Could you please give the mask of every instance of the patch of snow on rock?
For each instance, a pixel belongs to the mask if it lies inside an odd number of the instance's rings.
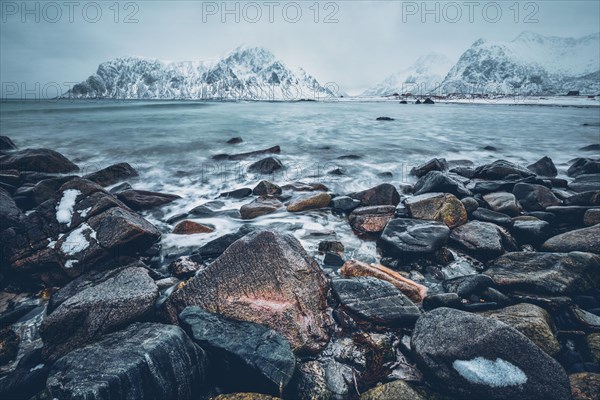
[[[74,189],[69,189],[64,191],[60,202],[56,208],[56,218],[59,223],[63,223],[70,227],[73,212],[73,208],[75,204],[77,197],[82,193],[78,190]]]
[[[493,387],[503,387],[519,385],[523,384],[527,382],[527,377],[521,369],[509,362],[499,358],[495,360],[491,360],[481,357],[477,357],[470,360],[454,360],[453,367],[459,374],[470,382],[476,384],[482,384]]]
[[[73,230],[61,245],[61,249],[64,254],[68,256],[72,256],[81,252],[89,247],[90,243],[84,234],[87,233],[90,239],[96,239],[96,232],[86,223],[82,223],[77,229]]]

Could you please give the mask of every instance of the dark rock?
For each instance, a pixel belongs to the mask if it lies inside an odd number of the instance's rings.
[[[245,204],[240,208],[240,212],[241,218],[246,220],[253,219],[258,217],[276,212],[276,211],[284,206],[279,200],[270,198],[257,198],[257,199],[247,204]]]
[[[538,175],[546,177],[557,177],[557,170],[551,158],[544,156],[544,157],[532,164],[526,167],[531,171]]]
[[[582,226],[583,222],[583,218],[585,214],[588,210],[594,208],[583,206],[556,206],[552,207],[548,207],[545,211],[552,213],[555,217],[555,222],[565,224],[571,226]]]
[[[477,168],[475,175],[476,178],[493,180],[503,180],[511,175],[515,175],[519,178],[524,178],[535,175],[532,172],[513,163],[503,160],[497,160],[490,164],[483,165]]]
[[[0,155],[0,170],[10,170],[29,171],[45,173],[67,173],[79,170],[77,166],[61,154],[52,150],[46,149],[27,149],[25,150],[15,151],[5,155]]]
[[[21,211],[17,206],[13,199],[6,193],[0,190],[0,231],[17,225],[23,215]]]
[[[573,164],[568,168],[567,175],[570,177],[576,177],[580,175],[589,174],[596,174],[600,173],[600,160],[596,159],[586,158],[577,158]]]
[[[238,144],[243,142],[243,139],[240,137],[235,137],[228,139],[226,143],[229,144]]]
[[[300,192],[326,191],[330,190],[322,183],[312,183],[296,182],[292,182],[282,186],[282,189],[291,191]]]
[[[337,267],[344,265],[345,259],[344,261],[343,256],[337,253],[333,252],[327,252],[324,257],[322,262],[326,265]]]
[[[194,344],[180,327],[153,323],[135,323],[123,330],[105,336],[101,341],[69,353],[54,364],[48,378],[47,385],[51,398],[69,399],[82,398],[95,400],[100,399],[192,399],[199,390],[204,387],[204,379],[207,367],[206,357],[202,349]]]
[[[248,188],[239,188],[241,189],[236,189],[232,191],[221,193],[218,198],[233,198],[237,199],[244,198],[249,196],[253,193],[252,189]]]
[[[417,322],[410,342],[418,365],[445,392],[461,398],[483,398],[492,400],[523,399],[545,399],[562,400],[570,398],[570,386],[564,369],[554,360],[521,333],[505,324],[493,318],[486,318],[465,312],[448,308],[438,308],[423,315]]]
[[[15,359],[18,353],[20,339],[13,330],[12,328],[8,327],[4,327],[0,329],[0,365],[5,365],[10,361]]]
[[[555,236],[549,239],[542,245],[541,250],[551,252],[568,252],[577,251],[595,253],[600,254],[600,224],[598,224],[590,227],[574,230]]]
[[[579,149],[581,151],[600,151],[600,144],[594,144],[586,146],[585,146]]]
[[[386,206],[378,206],[360,207],[353,210],[349,217],[349,222],[353,230],[361,234],[375,234],[383,231],[386,225],[395,216],[395,206],[391,205]]]
[[[423,102],[423,104],[435,104],[433,100],[430,98],[426,98]]]
[[[350,194],[349,197],[353,198],[360,201],[360,205],[364,207],[367,206],[380,206],[391,205],[396,206],[400,201],[400,197],[396,189],[392,184],[385,183],[360,192]]]
[[[564,201],[565,206],[600,206],[600,189],[595,191],[590,191],[578,193],[574,195],[567,197]]]
[[[123,191],[133,189],[133,188],[130,183],[124,182],[114,187],[109,190],[109,193],[113,194],[113,195]]]
[[[269,148],[261,150],[254,151],[242,153],[233,155],[221,154],[213,156],[213,159],[220,160],[224,159],[231,160],[241,160],[252,157],[257,155],[270,154],[279,154],[281,150],[280,151],[280,146],[274,146]]]
[[[326,174],[336,176],[341,176],[345,175],[344,170],[340,168],[336,168],[332,170],[331,170]]]
[[[60,188],[66,183],[76,178],[76,176],[65,176],[61,177],[58,177],[47,179],[42,180],[35,184],[32,190],[33,203],[37,206],[50,199],[55,197]]]
[[[336,253],[343,254],[345,250],[343,243],[342,243],[338,241],[321,241],[318,246],[318,251],[321,253],[333,252]]]
[[[460,280],[456,288],[456,292],[460,298],[466,299],[473,294],[478,294],[484,289],[488,287],[494,286],[494,282],[489,276],[485,275],[472,275],[461,278],[456,278]]]
[[[419,178],[425,175],[431,171],[438,171],[443,172],[449,169],[448,162],[443,158],[435,158],[425,163],[411,169],[411,174],[416,176]]]
[[[444,307],[455,308],[459,308],[461,305],[461,300],[457,293],[441,293],[439,294],[428,295],[423,301],[423,308],[427,311],[437,308]]]
[[[496,225],[491,223],[478,221],[471,221],[466,224],[453,229],[450,235],[450,241],[474,256],[479,259],[486,261],[497,257],[502,254],[507,243],[506,234]]]
[[[579,193],[589,191],[596,191],[600,190],[600,173],[593,174],[586,174],[578,175],[573,181],[569,183],[568,187],[572,190]]]
[[[492,277],[498,286],[506,290],[558,295],[567,295],[584,293],[589,290],[600,287],[600,256],[590,253],[573,252],[569,253],[547,253],[523,252],[521,253],[508,253],[493,261],[484,273]]]
[[[0,136],[0,151],[9,150],[14,150],[17,148],[13,141],[8,137],[6,136]]]
[[[213,227],[188,220],[185,220],[178,223],[174,228],[172,232],[174,234],[182,234],[186,235],[204,233],[211,233],[215,231],[214,227]]]
[[[124,162],[112,165],[108,167],[86,175],[83,177],[104,187],[109,186],[124,180],[139,176],[137,171],[129,164]]]
[[[137,320],[152,311],[155,302],[158,296],[158,288],[144,267],[134,264],[133,265],[94,276],[93,282],[82,278],[87,284],[85,288],[81,287],[80,283],[75,284],[81,291],[57,305],[55,309],[45,318],[41,326],[40,334],[44,343],[43,352],[45,358],[53,361],[75,349],[97,340],[104,334],[115,330]],[[72,288],[66,288],[67,292],[71,292]]]
[[[287,212],[298,212],[310,210],[314,209],[318,209],[327,207],[330,203],[332,198],[330,194],[323,192],[314,194],[308,195],[293,199],[287,206]]]
[[[512,224],[512,219],[506,214],[501,213],[483,208],[479,208],[474,211],[471,215],[473,219],[484,222],[490,222],[499,225],[504,226],[508,226]]]
[[[283,165],[279,159],[274,157],[267,157],[252,164],[248,167],[248,171],[254,173],[264,174],[268,175],[273,173],[284,168]]]
[[[375,119],[378,121],[394,121],[394,118],[388,117],[379,117]]]
[[[516,217],[513,221],[511,232],[516,239],[521,244],[527,244],[538,245],[544,242],[551,234],[551,225],[547,222],[531,216],[524,216],[522,217]]]
[[[180,315],[181,324],[190,334],[191,338],[207,352],[211,365],[211,374],[214,378],[213,382],[219,386],[232,390],[254,391],[278,394],[286,387],[295,371],[296,361],[289,343],[282,335],[264,326],[249,322],[229,320],[217,314],[210,313],[198,307],[187,307]]]
[[[255,228],[249,225],[244,225],[234,233],[227,234],[219,237],[209,242],[204,245],[198,250],[198,254],[205,258],[215,258],[219,256],[232,244],[239,239],[243,237],[254,230]]]
[[[46,380],[51,366],[45,364],[41,356],[41,349],[36,349],[24,355],[17,365],[16,369],[7,375],[3,376],[0,380],[0,398],[5,399],[29,399],[43,391],[46,385]]]
[[[422,103],[418,98],[415,102],[415,104],[422,104]]]
[[[174,261],[169,265],[169,269],[173,275],[181,279],[186,279],[194,276],[196,272],[202,268],[202,256],[185,256],[179,258]]]
[[[265,180],[261,180],[252,191],[254,195],[259,196],[278,196],[282,194],[282,188],[277,185]]]
[[[424,221],[409,219],[393,219],[387,225],[377,243],[382,255],[386,257],[391,257],[402,260],[434,254],[445,245],[450,234],[450,229],[442,223],[430,221]]]
[[[328,328],[331,322],[326,312],[326,296],[328,288],[328,282],[315,260],[308,256],[298,240],[292,236],[266,231],[255,231],[236,241],[217,260],[201,271],[184,286],[174,292],[166,301],[166,313],[172,321],[176,321],[176,315],[187,306],[194,305],[201,307],[210,312],[217,312],[229,318],[263,324],[283,334],[290,342],[296,352],[314,352],[322,349],[329,339]]]
[[[479,203],[475,198],[471,197],[466,197],[460,200],[462,202],[464,207],[468,214],[472,213],[479,208]]]
[[[513,193],[521,206],[523,208],[530,211],[542,211],[548,207],[561,205],[562,203],[552,192],[551,190],[546,187],[541,185],[522,183],[517,183],[513,189]]]
[[[569,375],[569,379],[573,398],[573,400],[594,400],[600,398],[600,373],[581,372]]]
[[[584,225],[588,226],[592,226],[598,224],[600,224],[600,208],[596,209],[590,209],[586,211],[584,215],[583,220]]]
[[[529,212],[524,215],[529,216],[531,216],[549,223],[551,224],[556,220],[556,216],[553,214],[549,212],[541,211],[532,211],[534,212]]]
[[[414,186],[414,194],[417,195],[434,192],[441,192],[450,193],[460,198],[461,197],[470,196],[471,192],[458,180],[446,173],[438,171],[430,171],[419,179]]]
[[[483,150],[490,151],[496,151],[499,149],[494,146],[488,145],[487,145],[483,147]]]
[[[338,156],[337,159],[344,160],[357,160],[363,158],[359,155],[353,154],[350,154],[346,155]]]
[[[378,177],[385,178],[393,178],[393,176],[394,176],[392,172],[387,171],[385,172],[381,172],[377,174]]]
[[[404,203],[412,218],[427,220],[432,220],[442,222],[451,228],[461,225],[467,222],[468,218],[467,213],[461,201],[452,194],[438,193],[427,193],[406,199]]]
[[[116,197],[129,207],[136,211],[145,210],[161,206],[172,202],[182,197],[170,194],[137,190],[126,190],[118,193]]]
[[[520,209],[516,201],[516,197],[512,193],[500,192],[498,193],[491,193],[483,196],[483,198],[488,205],[492,210],[497,212],[506,214],[510,216],[515,216],[520,213]]]
[[[348,213],[360,206],[360,201],[347,196],[339,196],[341,197],[336,197],[332,199],[331,203],[331,207],[335,210],[337,210]]]
[[[420,315],[419,309],[391,283],[371,277],[361,277],[350,279],[333,279],[332,284],[333,292],[347,312],[357,318],[366,320],[378,325],[395,326],[412,325]]]

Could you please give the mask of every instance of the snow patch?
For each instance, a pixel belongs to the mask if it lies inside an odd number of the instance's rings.
[[[79,214],[82,218],[86,218],[89,212],[91,211],[92,207],[89,207],[83,210],[78,211]]]
[[[30,372],[32,372],[36,370],[42,369],[44,366],[44,364],[39,364],[35,366],[30,369]]]
[[[78,190],[74,189],[69,189],[64,191],[60,202],[56,208],[56,218],[59,223],[63,223],[70,227],[73,212],[73,208],[75,204],[77,197],[82,193]]]
[[[493,387],[504,387],[525,384],[527,381],[527,377],[521,369],[509,362],[499,358],[495,360],[491,360],[481,357],[477,357],[470,360],[454,360],[453,367],[459,374],[470,382],[476,384],[482,384]]]
[[[96,231],[92,228],[86,223],[83,223],[76,229],[71,232],[64,241],[61,246],[61,250],[65,255],[72,256],[81,252],[88,248],[90,244],[84,233],[87,233],[88,237],[95,240],[97,239],[96,235],[97,235]]]

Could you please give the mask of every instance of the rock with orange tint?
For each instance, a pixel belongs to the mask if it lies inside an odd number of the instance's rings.
[[[178,223],[173,230],[173,234],[180,234],[187,235],[191,234],[208,233],[214,232],[214,228],[212,227],[188,220],[185,220]]]
[[[356,208],[349,216],[349,221],[352,228],[357,232],[361,234],[375,234],[381,232],[389,221],[394,217],[395,213],[396,207],[391,205],[385,206],[371,206]]]
[[[329,289],[329,282],[315,260],[307,254],[297,239],[290,235],[266,231],[254,231],[230,245],[224,253],[205,269],[201,270],[182,287],[175,291],[165,302],[165,310],[168,317],[173,323],[177,323],[177,315],[187,306],[194,305],[236,320],[248,321],[263,325],[277,331],[288,339],[296,353],[315,353],[322,349],[329,341],[331,321],[327,313],[326,295]]]
[[[392,284],[413,301],[419,303],[426,297],[428,291],[426,287],[404,277],[398,272],[379,264],[369,264],[355,260],[349,260],[344,264],[340,270],[341,275],[345,277],[354,277],[371,276],[388,282]]]

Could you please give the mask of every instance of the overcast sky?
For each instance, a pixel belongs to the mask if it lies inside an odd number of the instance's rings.
[[[352,1],[318,2],[315,8],[315,1],[230,2],[224,6],[222,2],[182,1],[148,1],[120,2],[118,14],[113,1],[28,2],[25,9],[20,1],[14,2],[2,0],[0,34],[0,75],[4,97],[8,82],[25,83],[30,90],[37,81],[43,86],[51,82],[80,82],[95,72],[100,62],[126,55],[135,55],[168,60],[202,60],[216,58],[243,44],[268,48],[288,65],[301,66],[323,83],[334,82],[347,92],[358,93],[389,75],[410,65],[420,56],[432,51],[441,53],[455,60],[477,39],[510,41],[525,29],[546,35],[579,37],[600,31],[600,1],[519,1],[517,8],[514,1],[485,1],[427,2],[425,12],[422,1]]]

